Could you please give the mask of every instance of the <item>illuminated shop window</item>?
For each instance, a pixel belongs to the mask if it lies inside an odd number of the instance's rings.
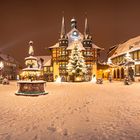
[[[138,76],[140,75],[140,65],[135,65],[135,75]]]
[[[135,51],[134,54],[134,60],[137,59],[137,51]]]

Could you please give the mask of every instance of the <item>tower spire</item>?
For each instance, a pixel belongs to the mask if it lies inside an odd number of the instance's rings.
[[[85,19],[85,24],[84,35],[86,36],[90,34],[89,29],[87,18],[87,15]]]
[[[64,15],[62,18],[61,31],[60,37],[62,38],[65,37],[66,33],[65,26],[65,22]]]
[[[92,38],[90,34],[89,29],[87,18],[87,15],[85,18],[85,24],[84,33],[83,46],[87,48],[88,47],[92,47]],[[85,15],[86,15],[86,14],[85,13]]]
[[[62,19],[61,30],[59,42],[59,47],[67,47],[68,45],[68,38],[66,34],[65,25],[65,21],[64,16],[63,14]]]

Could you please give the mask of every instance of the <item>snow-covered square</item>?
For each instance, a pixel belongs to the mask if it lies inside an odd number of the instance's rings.
[[[128,86],[123,84],[123,82],[116,82],[110,83],[106,81],[102,84],[94,84],[90,82],[76,83],[47,83],[46,88],[49,94],[36,97],[22,96],[17,96],[14,94],[18,88],[16,82],[10,82],[10,85],[0,85],[0,140],[139,140],[140,138],[140,83],[134,83]]]

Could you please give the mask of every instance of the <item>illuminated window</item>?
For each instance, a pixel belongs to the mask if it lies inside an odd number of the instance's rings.
[[[137,59],[137,51],[135,51],[134,54],[134,60]]]
[[[66,54],[66,51],[62,51],[62,54]]]
[[[140,74],[140,65],[135,65],[135,75],[139,76]]]
[[[53,54],[53,57],[56,57],[56,54]]]
[[[44,69],[45,73],[47,70],[45,66]]]
[[[140,59],[140,49],[138,52],[138,59]]]

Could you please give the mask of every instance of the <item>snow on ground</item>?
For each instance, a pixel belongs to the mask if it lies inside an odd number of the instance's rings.
[[[11,82],[10,85],[0,85],[0,140],[140,140],[140,83],[135,83],[129,86],[125,86],[122,82],[118,82],[110,83],[106,81],[103,85],[99,85],[91,83],[47,83],[46,89],[50,93],[47,95],[35,97],[19,96],[14,95],[17,89],[17,85],[16,82]]]

